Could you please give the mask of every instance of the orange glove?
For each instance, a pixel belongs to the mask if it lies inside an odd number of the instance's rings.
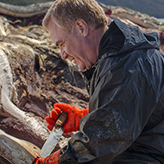
[[[75,131],[78,131],[80,126],[80,121],[83,116],[87,115],[89,110],[88,108],[84,109],[81,110],[74,106],[69,104],[63,103],[58,103],[54,104],[54,109],[51,111],[50,116],[46,116],[45,119],[49,125],[48,124],[48,129],[51,130],[52,130],[59,115],[63,112],[67,112],[68,116],[67,120],[63,127],[64,132],[65,134],[68,133]]]
[[[58,157],[60,150],[59,148],[59,150],[52,154],[44,158],[35,158],[35,159],[32,164],[58,164]]]

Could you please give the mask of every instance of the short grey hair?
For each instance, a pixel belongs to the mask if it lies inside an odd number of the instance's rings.
[[[103,9],[102,8],[95,0],[56,0],[50,8],[46,14],[43,20],[42,25],[47,29],[48,24],[51,19],[53,21],[69,33],[71,33],[73,27],[77,19],[83,19],[87,24],[91,25],[96,29],[101,28],[99,27],[104,27],[108,24],[108,20]]]

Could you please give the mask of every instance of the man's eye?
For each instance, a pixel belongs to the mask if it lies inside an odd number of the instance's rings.
[[[61,48],[64,44],[64,43],[63,41],[60,45]]]

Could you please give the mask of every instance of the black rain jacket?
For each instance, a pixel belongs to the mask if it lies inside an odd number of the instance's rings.
[[[80,131],[71,138],[67,146],[63,148],[59,157],[59,164],[87,164],[109,164],[119,157],[119,155],[125,152],[132,153],[144,154],[154,159],[149,163],[164,163],[164,55],[158,50],[159,44],[157,33],[143,33],[138,27],[126,24],[115,18],[113,22],[109,26],[109,28],[103,36],[100,43],[99,50],[99,58],[96,64],[91,69],[86,71],[85,74],[88,80],[90,98],[89,105],[89,114],[81,119],[80,127]]]

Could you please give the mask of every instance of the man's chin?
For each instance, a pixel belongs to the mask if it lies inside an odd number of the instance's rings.
[[[84,71],[86,68],[82,66],[78,65],[78,68],[82,71]]]

